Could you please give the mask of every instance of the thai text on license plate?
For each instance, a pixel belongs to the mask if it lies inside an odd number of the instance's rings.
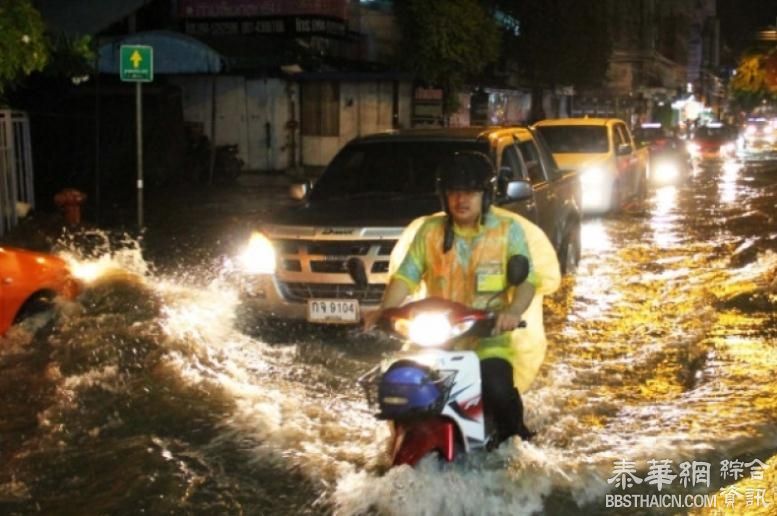
[[[359,304],[358,300],[337,299],[310,299],[308,302],[308,321],[312,322],[331,323],[355,323],[359,321]]]

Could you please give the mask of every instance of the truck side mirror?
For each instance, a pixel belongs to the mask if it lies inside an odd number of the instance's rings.
[[[289,186],[289,196],[293,199],[299,201],[303,200],[310,193],[311,186],[309,181],[306,181],[302,183],[294,183]]]
[[[620,156],[632,154],[633,150],[631,145],[627,143],[623,143],[625,144],[621,144],[617,147],[616,154]]]
[[[521,179],[513,180],[507,183],[505,191],[505,195],[508,200],[519,201],[530,199],[533,197],[533,189],[529,181]]]

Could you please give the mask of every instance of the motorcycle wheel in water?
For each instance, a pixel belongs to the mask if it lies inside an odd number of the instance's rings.
[[[377,324],[377,329],[405,340],[403,351],[367,372],[358,380],[364,389],[370,406],[379,408],[375,418],[389,422],[392,430],[390,448],[392,465],[414,465],[432,453],[448,463],[462,454],[493,447],[501,441],[488,414],[484,410],[482,394],[480,360],[474,351],[455,350],[456,345],[464,339],[491,336],[497,316],[493,311],[471,308],[456,302],[435,298],[428,298],[383,311]],[[508,266],[508,284],[516,285],[524,281],[528,274],[528,262],[524,256],[511,257]]]

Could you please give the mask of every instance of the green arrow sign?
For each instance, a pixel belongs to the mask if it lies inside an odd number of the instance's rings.
[[[149,82],[153,81],[153,49],[151,46],[139,45],[122,45],[120,48],[120,77],[122,81],[133,82]]]

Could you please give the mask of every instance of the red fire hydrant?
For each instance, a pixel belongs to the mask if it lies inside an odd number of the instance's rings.
[[[54,198],[54,202],[62,211],[66,222],[71,225],[76,225],[80,223],[81,219],[81,208],[87,197],[85,193],[73,188],[66,188],[57,193]]]

